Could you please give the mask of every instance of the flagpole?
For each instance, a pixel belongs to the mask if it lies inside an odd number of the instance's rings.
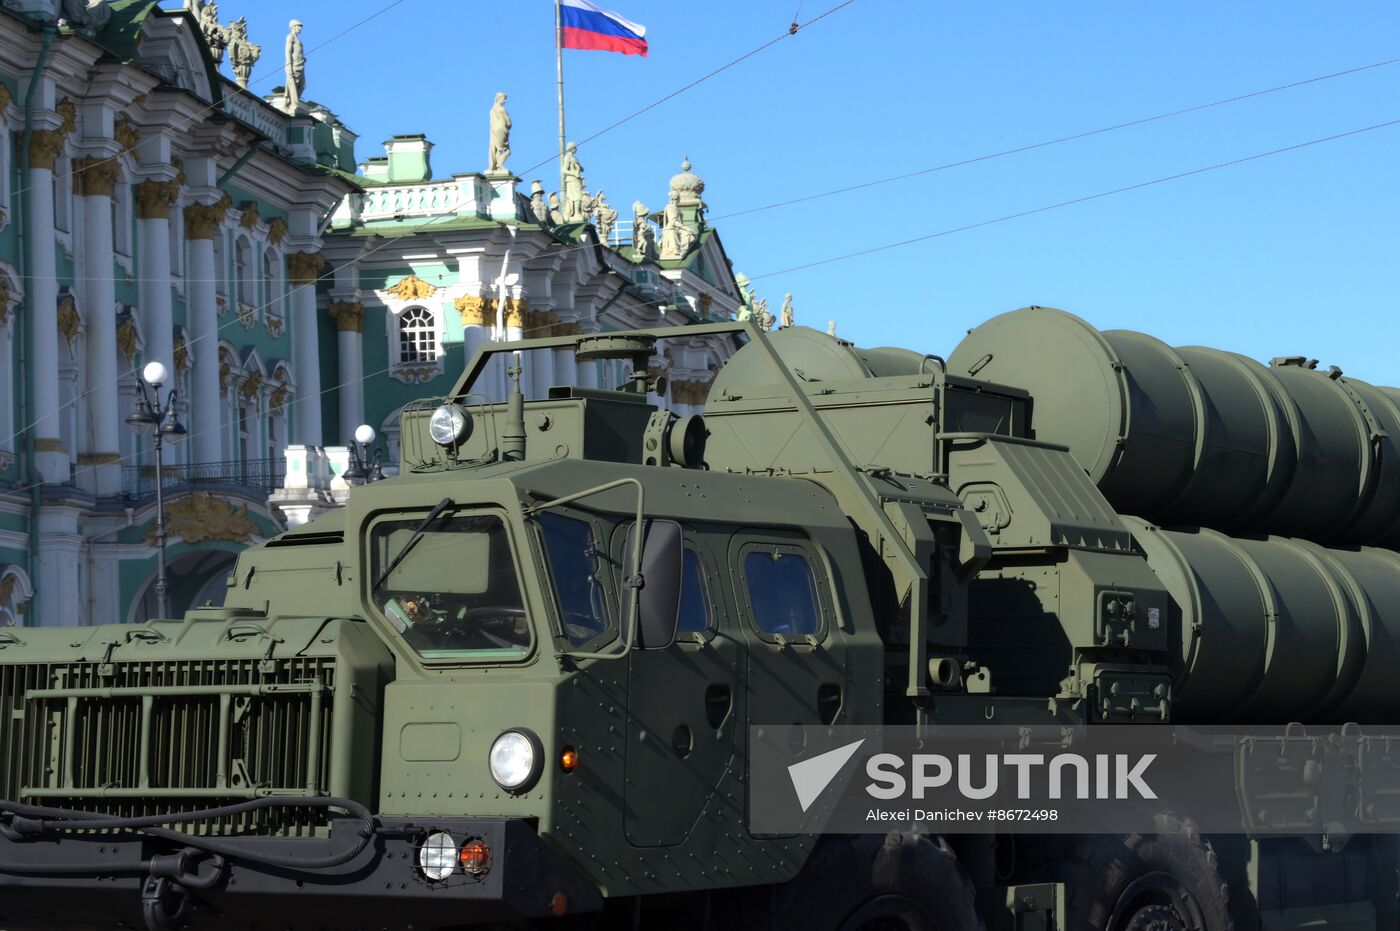
[[[562,64],[562,25],[560,0],[555,0],[556,26],[556,54],[559,132],[559,156],[560,186],[561,196],[564,189],[564,159],[566,143],[565,130],[564,88]]]

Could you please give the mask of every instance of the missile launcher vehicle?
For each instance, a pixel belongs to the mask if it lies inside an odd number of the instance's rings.
[[[905,826],[882,835],[767,834],[751,828],[751,727],[803,725],[1133,727],[1205,725],[1381,726],[1400,715],[1400,395],[1290,357],[1267,367],[1228,352],[1167,346],[1141,333],[1101,332],[1063,312],[1030,307],[976,327],[948,358],[854,345],[800,326],[767,335],[748,322],[698,325],[687,334],[731,337],[740,347],[715,377],[704,414],[681,418],[652,402],[663,390],[647,365],[670,330],[588,334],[482,346],[449,394],[404,408],[399,476],[353,489],[347,506],[241,553],[222,605],[138,625],[0,630],[0,923],[3,928],[430,928],[492,926],[977,931],[1390,931],[1400,927],[1397,833],[1388,830],[1201,834],[1188,811],[1162,811],[1153,831],[1119,834],[935,834]],[[561,350],[581,361],[627,359],[635,375],[613,391],[560,386],[528,402],[516,387],[505,402],[483,401],[475,386],[524,354]],[[1394,818],[1391,800],[1355,806],[1357,820]],[[1315,765],[1288,792],[1312,793]]]

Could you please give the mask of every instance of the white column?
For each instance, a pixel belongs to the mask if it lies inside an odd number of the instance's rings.
[[[298,252],[289,258],[290,279],[293,287],[290,298],[291,335],[297,388],[291,415],[292,425],[291,438],[301,445],[318,446],[323,445],[322,400],[319,342],[319,323],[315,283],[324,263],[321,254]]]
[[[211,463],[233,458],[224,452],[222,421],[222,397],[219,374],[219,330],[216,300],[216,270],[213,237],[217,234],[227,207],[222,202],[211,205],[192,205],[185,208],[185,233],[189,248],[187,321],[189,330],[191,368],[190,372],[191,406],[187,427],[191,435],[191,461],[195,463]]]
[[[329,310],[336,323],[340,379],[337,388],[339,400],[339,429],[334,439],[343,445],[352,442],[356,428],[364,422],[363,356],[362,351],[363,305],[358,302],[341,302],[331,304]]]
[[[137,185],[135,190],[138,206],[138,247],[139,253],[138,308],[142,317],[144,341],[143,364],[152,361],[163,362],[173,381],[175,370],[173,359],[173,308],[169,219],[171,207],[179,192],[178,182],[147,180]],[[170,444],[163,447],[163,461],[169,464],[175,461],[174,450]],[[162,398],[172,385],[162,387]]]
[[[93,470],[91,488],[99,495],[115,494],[121,491],[120,434],[124,412],[119,412],[117,387],[118,371],[118,350],[116,346],[115,289],[112,226],[112,192],[117,179],[117,163],[112,159],[94,158],[75,165],[82,188],[81,206],[84,212],[84,244],[87,272],[86,280],[81,282],[86,322],[86,366],[88,450],[79,460],[84,467]]]
[[[55,214],[53,191],[53,164],[63,146],[63,135],[52,131],[32,132],[30,147],[30,171],[27,179],[25,236],[32,277],[26,284],[29,344],[28,360],[33,386],[29,419],[34,423],[36,466],[42,481],[50,483],[68,482],[70,475],[68,454],[62,446],[58,363],[59,335],[55,324],[58,289],[56,277]],[[40,598],[41,606],[47,597]]]
[[[464,311],[463,320],[464,348],[464,364],[469,364],[483,343],[487,341],[489,330],[483,325],[469,321],[475,319],[480,321],[481,317],[471,317]],[[489,372],[483,372],[479,377],[477,384],[473,386],[473,391],[480,394],[486,399],[490,399],[489,384]],[[467,399],[473,403],[480,402],[481,398]]]
[[[83,609],[79,571],[82,539],[77,530],[77,507],[50,504],[43,507],[38,519],[40,546],[35,568],[34,584],[38,600],[39,615],[36,619],[38,626],[79,626],[83,621]]]

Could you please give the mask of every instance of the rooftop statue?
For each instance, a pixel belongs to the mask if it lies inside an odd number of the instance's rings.
[[[546,203],[543,186],[541,180],[533,180],[531,188],[531,210],[535,220],[542,225],[551,225],[549,209]]]
[[[302,97],[306,82],[305,75],[305,55],[302,42],[299,37],[303,24],[294,18],[289,24],[289,31],[285,46],[285,64],[286,78],[284,109],[290,114],[295,115],[301,107]]]
[[[583,169],[576,155],[577,143],[569,142],[562,161],[563,189],[563,217],[565,222],[582,222],[586,220],[584,197]]]
[[[638,262],[656,258],[656,246],[654,234],[650,224],[649,211],[645,204],[640,201],[635,201],[633,207],[633,240],[634,260]]]
[[[775,316],[768,310],[767,299],[760,299],[755,307],[754,315],[758,324],[759,328],[765,332],[771,332],[776,320]]]
[[[591,212],[595,222],[600,239],[605,242],[610,238],[619,214],[617,210],[607,203],[604,190],[600,190],[591,201]]]
[[[506,162],[511,152],[510,145],[511,118],[505,106],[507,94],[499,91],[495,96],[495,102],[490,112],[490,144],[487,174],[507,173]]]
[[[673,189],[669,194],[667,207],[665,209],[660,248],[660,259],[679,259],[684,257],[689,251],[694,242],[695,236],[693,232],[683,221],[679,200],[679,193]]]
[[[836,322],[833,320],[828,322],[827,332],[829,336],[836,337]]]
[[[235,75],[238,86],[246,89],[249,85],[252,69],[260,57],[261,46],[250,42],[248,38],[246,18],[240,17],[228,26],[228,47],[230,63]]]
[[[217,3],[209,2],[203,3],[199,0],[191,0],[191,9],[217,66],[223,64],[224,52],[230,41],[230,29],[219,24]]]
[[[549,219],[551,224],[557,226],[565,222],[565,216],[564,211],[561,206],[558,192],[548,194],[549,214]]]
[[[789,328],[793,326],[795,321],[792,303],[792,292],[787,292],[785,296],[780,312],[782,328]]]

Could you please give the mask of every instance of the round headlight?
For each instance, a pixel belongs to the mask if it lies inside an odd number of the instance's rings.
[[[467,413],[457,404],[444,404],[434,410],[429,423],[429,433],[434,442],[442,446],[450,446],[461,442],[467,435],[470,423]]]
[[[492,777],[502,788],[512,792],[523,792],[532,787],[539,777],[542,769],[543,755],[542,745],[532,732],[522,729],[505,731],[495,741],[490,749],[489,763]]]
[[[453,837],[445,832],[435,832],[426,838],[418,853],[418,865],[424,876],[431,881],[443,881],[452,875],[458,865],[458,848]]]

